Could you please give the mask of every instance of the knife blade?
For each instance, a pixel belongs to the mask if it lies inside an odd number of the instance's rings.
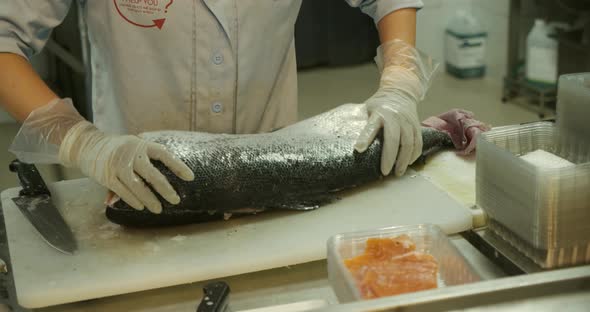
[[[15,159],[9,166],[10,171],[17,173],[22,189],[19,194],[19,196],[12,199],[19,209],[46,242],[51,246],[59,251],[68,254],[72,254],[77,248],[77,244],[74,235],[60,213],[51,200],[51,194],[36,167],[32,164],[23,163]]]

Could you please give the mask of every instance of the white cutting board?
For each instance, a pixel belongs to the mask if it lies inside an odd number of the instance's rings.
[[[472,218],[469,210],[449,197],[446,193],[419,175],[410,173],[399,179],[387,179],[346,193],[339,201],[310,212],[275,212],[211,223],[162,229],[128,230],[112,224],[105,218],[103,200],[106,191],[87,179],[64,181],[50,185],[54,201],[72,228],[79,244],[79,250],[73,255],[64,255],[45,244],[9,198],[17,196],[18,189],[9,189],[1,194],[12,264],[19,303],[26,308],[42,307],[223,277],[319,260],[326,258],[326,241],[332,235],[343,232],[407,224],[432,223],[440,225],[447,234],[455,233],[471,228]]]

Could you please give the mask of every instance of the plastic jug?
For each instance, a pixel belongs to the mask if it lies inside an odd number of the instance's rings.
[[[459,78],[473,78],[485,76],[486,68],[485,60],[486,54],[486,49],[487,33],[478,20],[468,12],[460,10],[453,17],[450,21],[445,33],[445,49],[446,69],[449,74]]]
[[[542,19],[536,19],[533,27],[527,36],[526,45],[526,63],[525,76],[528,83],[543,87],[553,87],[557,84],[558,70],[558,43],[556,39],[549,37],[554,33],[554,28],[546,24]]]

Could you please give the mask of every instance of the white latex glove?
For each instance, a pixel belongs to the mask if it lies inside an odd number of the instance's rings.
[[[180,203],[180,198],[162,173],[151,164],[150,159],[162,161],[169,169],[182,179],[189,181],[194,179],[194,174],[184,163],[168,152],[163,146],[129,135],[107,135],[85,120],[78,113],[68,99],[53,102],[33,112],[24,123],[12,146],[11,150],[24,162],[50,162],[53,158],[66,167],[77,167],[86,175],[113,191],[133,208],[140,210],[146,208],[155,213],[160,213],[162,209],[161,203],[144,182],[144,180],[167,201],[173,204]],[[36,141],[37,146],[26,146]]]
[[[368,120],[367,124],[360,134],[354,148],[359,152],[364,152],[383,128],[383,141],[381,161],[381,171],[383,175],[388,176],[395,165],[395,175],[400,176],[404,174],[408,166],[418,159],[422,151],[422,141],[421,128],[417,112],[417,104],[423,99],[437,65],[429,58],[423,55],[413,47],[400,40],[395,40],[379,46],[377,60],[379,67],[383,67],[379,90],[365,102],[368,115]]]

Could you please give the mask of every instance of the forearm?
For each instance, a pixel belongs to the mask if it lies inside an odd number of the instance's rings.
[[[21,56],[11,53],[0,53],[0,93],[0,105],[18,121],[23,122],[31,112],[40,107],[45,105],[54,99],[58,97],[45,83],[39,76],[28,61]]]
[[[391,41],[395,39],[399,39],[415,47],[416,33],[416,8],[408,8],[397,10],[387,15],[380,20],[377,26],[379,31],[380,40],[382,44]]]
[[[377,24],[381,42],[375,59],[381,73],[380,85],[378,91],[369,99],[365,103],[369,118],[365,127],[358,138],[354,148],[359,152],[364,152],[379,133],[383,133],[381,165],[381,171],[383,175],[388,175],[395,166],[395,175],[400,176],[404,174],[408,166],[414,162],[420,155],[423,145],[417,111],[417,104],[422,100],[427,89],[432,75],[436,67],[432,60],[419,52],[415,47],[416,33],[416,8],[395,10],[381,18]]]

